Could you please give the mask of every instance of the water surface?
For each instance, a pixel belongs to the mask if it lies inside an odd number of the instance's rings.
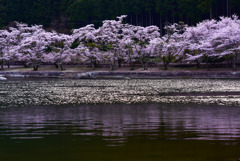
[[[7,161],[112,161],[205,161],[236,161],[240,156],[240,80],[230,79],[161,79],[157,80],[24,80],[0,81],[0,160]]]
[[[0,156],[1,160],[22,160],[26,161],[35,160],[71,160],[84,160],[88,161],[97,160],[103,161],[108,160],[137,160],[178,160],[182,161],[191,160],[223,161],[232,160],[236,160],[240,155],[239,151],[240,147],[240,108],[235,107],[215,106],[189,105],[138,104],[132,105],[117,104],[113,105],[95,105],[67,106],[63,107],[57,106],[6,108],[0,110]]]
[[[102,103],[106,104],[113,103],[123,103],[127,104],[138,103],[181,103],[185,104],[189,103],[206,104],[212,104],[234,106],[240,106],[240,80],[236,79],[165,79],[147,80],[136,79],[134,80],[60,80],[16,81],[0,81],[0,107],[4,108],[10,106],[31,106],[54,105],[64,105],[93,104]]]

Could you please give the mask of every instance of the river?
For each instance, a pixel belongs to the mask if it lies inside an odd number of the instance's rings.
[[[204,79],[200,80],[188,79],[184,80],[178,79],[164,79],[160,80],[25,80],[13,80],[0,82],[0,159],[4,161],[66,161],[76,161],[80,160],[87,161],[160,161],[190,161],[194,160],[201,161],[236,161],[240,156],[240,109],[238,105],[239,80]],[[118,103],[108,101],[118,98]],[[126,99],[136,104],[127,104]],[[143,101],[137,102],[145,97],[145,104]],[[159,101],[150,101],[152,98]]]

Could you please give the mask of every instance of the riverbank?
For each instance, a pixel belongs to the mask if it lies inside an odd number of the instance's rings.
[[[84,72],[4,72],[0,71],[0,75],[3,77],[8,78],[50,78],[71,79],[152,79],[173,78],[181,78],[185,79],[189,78],[223,78],[221,79],[230,78],[236,79],[240,78],[240,72],[202,72],[192,71],[190,72],[186,71],[176,72],[178,71],[157,72],[104,72],[100,71]]]
[[[240,78],[240,71],[232,71],[232,69],[224,68],[213,68],[209,71],[206,69],[184,68],[171,68],[168,70],[164,70],[160,68],[155,67],[149,68],[150,69],[145,71],[141,68],[137,68],[134,70],[129,70],[129,68],[121,68],[114,71],[109,71],[108,68],[99,68],[92,70],[89,68],[78,67],[78,66],[69,67],[65,70],[61,71],[56,69],[53,67],[45,66],[40,68],[39,71],[34,71],[30,68],[26,68],[15,66],[8,69],[0,70],[0,76],[7,78],[50,78],[73,79],[146,79],[177,78],[232,78],[236,78],[236,79]]]

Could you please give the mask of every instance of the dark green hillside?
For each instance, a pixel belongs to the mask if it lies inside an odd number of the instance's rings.
[[[42,24],[48,28],[57,30],[61,32],[66,32],[73,28],[84,26],[88,24],[93,23],[97,26],[101,25],[102,20],[109,19],[115,19],[116,16],[123,14],[127,14],[128,16],[127,22],[136,25],[148,26],[149,25],[156,25],[162,28],[167,23],[172,23],[182,21],[190,25],[194,24],[204,19],[212,18],[216,18],[219,16],[225,16],[235,14],[240,14],[240,0],[0,0],[0,27],[6,26],[13,21],[18,21],[30,24]]]

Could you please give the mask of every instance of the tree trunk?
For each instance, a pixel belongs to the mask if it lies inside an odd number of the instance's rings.
[[[63,68],[63,64],[61,64],[60,67],[61,70],[66,70]]]
[[[54,65],[56,68],[57,70],[58,68],[58,64],[56,63],[54,63]]]
[[[232,6],[230,4],[229,11],[229,15],[232,15]]]
[[[229,16],[229,5],[228,0],[226,0],[226,15]]]
[[[146,24],[146,26],[150,26],[148,24],[148,18],[147,13],[145,16],[146,20],[145,18]]]
[[[148,70],[148,60],[143,60],[148,58],[143,58],[141,61],[142,66],[144,70]]]
[[[63,67],[63,63],[61,62],[56,63],[54,64],[56,68],[56,69],[65,70]]]
[[[134,63],[132,62],[130,62],[130,70],[134,70]]]
[[[91,62],[92,70],[96,69],[95,68],[95,62],[92,60]]]
[[[207,63],[207,71],[210,71],[211,69],[211,67],[210,63]]]
[[[148,63],[146,61],[144,65],[144,70],[148,70]]]
[[[197,69],[200,69],[201,67],[201,65],[199,61],[196,61],[197,67]]]
[[[213,18],[212,7],[211,5],[210,7],[210,19],[212,19]]]
[[[165,57],[162,58],[164,65],[164,70],[168,70],[168,64],[169,64]]]
[[[149,27],[151,24],[151,12],[149,10]]]
[[[233,60],[232,67],[235,72],[236,70],[236,58],[237,57],[233,56]]]
[[[120,59],[118,59],[118,67],[121,68],[122,66],[122,60]]]
[[[110,63],[110,70],[113,71],[115,70],[114,65],[111,61]]]
[[[4,64],[4,60],[2,58],[1,63],[1,69],[5,68],[4,67],[3,62]]]
[[[133,21],[132,14],[131,15],[131,23],[133,26]]]
[[[133,63],[130,59],[129,63],[130,67],[130,70],[134,70],[134,61]]]
[[[160,20],[160,34],[163,35],[163,27],[161,15],[159,15],[160,19],[159,22]]]
[[[145,70],[145,67],[143,59],[141,58],[140,60],[142,61],[140,61],[143,69]]]
[[[227,60],[227,64],[229,68],[232,68],[233,64],[232,66],[233,62],[232,64],[232,58],[230,59],[229,57]]]
[[[136,13],[136,27],[138,24],[138,15]]]
[[[167,62],[164,61],[164,70],[168,70],[168,66]]]
[[[23,64],[25,68],[29,68],[31,66],[29,64],[31,63],[27,63],[25,60]]]
[[[144,70],[148,70],[148,68],[146,64],[144,66]]]
[[[33,69],[34,67],[33,71],[37,71],[39,66],[40,65],[33,65]]]

